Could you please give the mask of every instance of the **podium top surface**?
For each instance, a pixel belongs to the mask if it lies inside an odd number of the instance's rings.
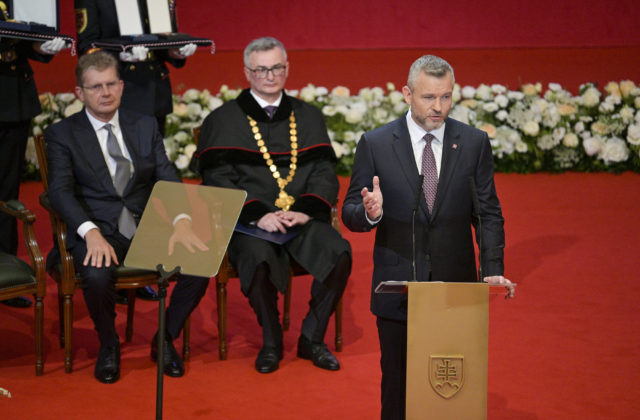
[[[157,264],[162,264],[167,272],[180,265],[183,274],[211,277],[216,275],[218,271],[246,197],[246,192],[242,190],[160,181],[155,185],[135,234],[124,264],[130,267],[156,270]],[[196,236],[209,248],[205,252],[194,248],[193,253],[180,243],[174,245],[173,253],[169,256],[169,241],[174,232],[173,221],[178,215],[188,215],[192,221],[192,229]]]

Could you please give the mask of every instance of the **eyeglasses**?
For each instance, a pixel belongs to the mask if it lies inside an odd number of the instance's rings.
[[[260,66],[254,69],[247,67],[246,68],[254,74],[256,78],[261,79],[267,78],[270,71],[274,77],[279,77],[284,75],[286,70],[286,65],[278,64],[268,68]]]
[[[105,89],[108,91],[112,91],[119,85],[119,81],[113,81],[107,83],[91,85],[92,86],[83,86],[82,88],[86,90],[91,93],[96,93]]]

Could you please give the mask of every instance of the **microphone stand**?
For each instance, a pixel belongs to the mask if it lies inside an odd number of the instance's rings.
[[[469,186],[471,194],[472,199],[473,211],[472,215],[477,221],[477,226],[475,231],[479,249],[479,266],[478,271],[479,277],[479,281],[483,281],[483,271],[482,266],[483,262],[482,255],[483,257],[482,246],[482,219],[480,213],[480,207],[478,195],[474,178],[469,176]]]
[[[169,280],[181,272],[181,268],[179,265],[167,273],[162,264],[158,264],[156,268],[160,275],[158,282],[159,310],[158,334],[157,341],[158,346],[157,351],[157,382],[156,405],[156,420],[162,420],[164,365],[164,347],[166,323],[165,318],[166,309],[165,304],[167,293],[167,288],[169,284]]]
[[[416,245],[415,222],[415,218],[417,210],[419,205],[420,197],[422,193],[422,188],[424,177],[424,175],[420,174],[418,179],[417,188],[415,192],[413,209],[412,210],[412,281],[416,282],[417,278],[416,259],[417,259],[416,252]]]

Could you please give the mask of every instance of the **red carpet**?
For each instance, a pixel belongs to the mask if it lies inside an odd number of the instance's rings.
[[[497,175],[497,185],[506,220],[507,245],[506,254],[507,277],[519,283],[516,300],[505,302],[497,291],[491,302],[488,419],[640,419],[640,361],[640,316],[637,311],[640,294],[637,265],[640,242],[640,175],[571,174]],[[265,376],[254,371],[253,362],[260,345],[260,331],[236,281],[229,286],[229,360],[218,361],[215,297],[213,286],[194,313],[192,327],[192,355],[184,379],[165,378],[164,419],[374,419],[379,417],[379,355],[374,319],[368,309],[371,268],[371,235],[344,233],[354,249],[354,268],[344,299],[344,351],[338,354],[343,370],[325,373],[295,356],[295,345],[308,298],[309,278],[295,280],[291,330],[285,334],[285,356],[279,371]],[[0,387],[11,391],[12,399],[0,398],[0,419],[126,419],[151,418],[155,412],[155,368],[147,354],[156,323],[156,307],[152,302],[138,302],[133,342],[122,346],[122,377],[115,385],[102,385],[92,378],[98,343],[80,293],[75,296],[74,373],[64,374],[62,350],[58,346],[57,298],[55,286],[51,280],[45,304],[45,375],[35,378],[32,332],[33,311],[0,307]],[[38,214],[38,238],[43,249],[48,250],[51,244],[47,217],[36,202],[40,184],[23,184],[22,200]],[[124,307],[119,307],[118,329],[124,337]],[[326,335],[332,349],[333,325]]]

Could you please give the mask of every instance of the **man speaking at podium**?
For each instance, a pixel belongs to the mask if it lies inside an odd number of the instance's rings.
[[[410,70],[407,85],[403,87],[403,96],[411,108],[403,117],[365,134],[358,143],[350,185],[342,209],[343,222],[352,231],[367,232],[376,227],[374,251],[373,291],[381,281],[394,280],[472,282],[477,280],[474,248],[471,224],[476,228],[476,236],[482,236],[481,267],[487,283],[507,286],[509,298],[514,294],[514,285],[503,277],[504,230],[500,204],[495,190],[492,152],[487,134],[448,117],[453,102],[454,72],[451,66],[441,58],[427,55],[415,61]],[[405,419],[407,332],[407,294],[378,294],[372,293],[371,310],[376,315],[381,351],[382,380],[381,385],[382,419]],[[474,205],[479,208],[482,229],[478,228],[474,213]]]

